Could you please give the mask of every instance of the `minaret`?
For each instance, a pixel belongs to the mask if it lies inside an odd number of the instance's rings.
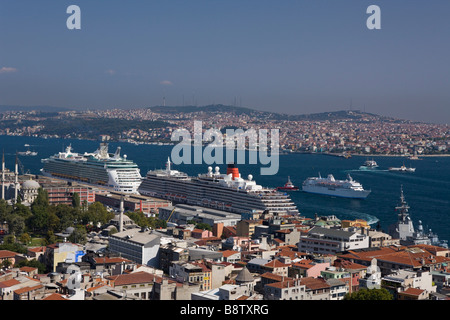
[[[170,174],[171,169],[171,165],[170,158],[169,156],[166,164],[166,171]]]
[[[5,180],[5,165],[4,152],[3,150],[2,159],[2,174],[1,189],[2,187],[1,194],[1,199],[5,200],[5,184],[4,186]]]
[[[120,201],[119,218],[119,232],[122,232],[123,230],[123,221],[124,205],[124,197],[122,194]]]
[[[15,172],[15,184],[14,193],[15,191],[14,199],[14,203],[17,203],[18,195],[18,189],[19,185],[18,178],[18,156],[16,152]]]

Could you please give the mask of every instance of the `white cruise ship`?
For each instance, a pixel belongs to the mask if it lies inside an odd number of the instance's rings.
[[[312,177],[308,178],[303,182],[302,189],[305,192],[339,197],[352,198],[364,199],[370,194],[371,190],[364,190],[362,185],[358,182],[354,181],[349,174],[347,180],[336,180],[333,175],[329,174],[327,178],[322,178],[319,173],[319,177]]]
[[[108,153],[108,144],[101,143],[99,149],[92,153],[87,153],[81,154],[77,153],[73,153],[70,145],[66,148],[65,152],[60,152],[46,159],[42,159],[43,167],[41,171],[43,175],[71,181],[76,181],[88,184],[101,186],[116,191],[125,193],[136,194],[139,186],[143,180],[138,167],[133,161],[127,159],[126,155],[120,157],[120,148],[119,146],[114,154]]]
[[[232,164],[228,165],[226,174],[221,174],[219,166],[215,168],[209,167],[207,173],[200,174],[196,177],[192,177],[177,170],[172,170],[169,158],[165,169],[149,171],[138,190],[140,194],[166,199],[170,200],[175,203],[182,203],[218,209],[235,213],[246,213],[267,211],[276,215],[281,214],[299,215],[298,209],[287,194],[283,192],[279,192],[272,188],[265,188],[255,183],[251,174],[246,179],[242,178],[237,167]]]

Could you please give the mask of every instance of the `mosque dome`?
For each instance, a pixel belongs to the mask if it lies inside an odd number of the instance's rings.
[[[22,189],[38,189],[40,188],[40,184],[36,181],[32,180],[26,180],[28,181],[24,181],[22,185]]]

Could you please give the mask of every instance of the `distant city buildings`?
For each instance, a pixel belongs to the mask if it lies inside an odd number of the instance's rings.
[[[315,117],[278,115],[273,113],[266,113],[254,110],[244,113],[222,106],[221,112],[206,108],[181,112],[174,112],[169,109],[158,108],[154,111],[150,108],[124,110],[120,109],[59,112],[53,119],[106,119],[150,121],[164,121],[167,126],[159,126],[146,130],[130,127],[114,134],[106,133],[91,138],[77,131],[54,134],[46,133],[45,122],[46,118],[40,118],[38,112],[5,112],[0,115],[0,122],[14,119],[17,124],[0,129],[0,135],[78,138],[100,139],[102,141],[121,141],[135,143],[172,143],[171,138],[172,132],[178,128],[183,128],[193,133],[193,119],[201,121],[204,130],[215,128],[223,130],[227,128],[252,129],[279,129],[279,148],[286,152],[306,152],[310,153],[395,155],[399,156],[441,154],[450,153],[450,129],[449,125],[416,122],[396,119],[356,111],[345,111],[325,113]],[[36,121],[36,125],[21,126],[19,122],[26,120]]]

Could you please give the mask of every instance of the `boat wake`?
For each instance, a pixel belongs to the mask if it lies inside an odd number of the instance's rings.
[[[380,220],[375,216],[366,213],[344,208],[328,206],[326,209],[326,215],[329,215],[331,213],[338,217],[340,219],[345,219],[352,218],[365,220],[370,225],[376,224]],[[320,214],[320,210],[323,210],[323,206],[318,206],[312,205],[307,209],[311,209],[316,211]],[[305,203],[302,203],[303,207],[305,207]]]

